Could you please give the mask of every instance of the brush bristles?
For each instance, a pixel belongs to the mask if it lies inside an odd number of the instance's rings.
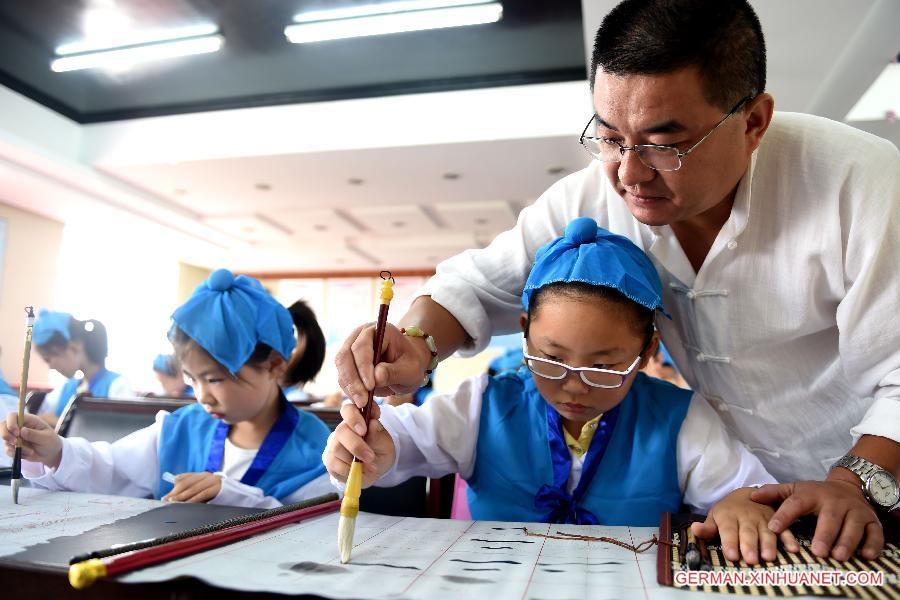
[[[351,465],[341,505],[338,538],[339,551],[342,563],[347,563],[350,558],[355,528],[356,517],[359,510],[359,500],[361,492],[362,476],[362,463],[354,460]]]
[[[19,479],[11,479],[11,485],[12,493],[14,504],[18,504],[18,498],[19,486],[20,482]]]
[[[339,522],[338,537],[338,541],[341,563],[346,564],[350,560],[355,530],[356,517],[341,516]]]

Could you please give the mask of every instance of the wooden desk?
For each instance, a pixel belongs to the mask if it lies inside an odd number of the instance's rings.
[[[160,504],[156,507],[136,515],[90,529],[77,535],[55,538],[49,543],[40,543],[29,546],[19,553],[0,557],[0,578],[4,591],[3,598],[127,598],[131,600],[142,600],[146,598],[245,598],[251,596],[240,592],[220,590],[193,578],[189,578],[157,584],[127,584],[112,580],[101,580],[86,590],[78,591],[69,585],[67,573],[69,559],[75,555],[122,543],[135,541],[173,533],[239,516],[260,512],[256,509],[199,504]],[[4,504],[9,502],[9,487],[0,487]],[[0,522],[4,528],[15,529],[8,518]],[[23,493],[20,498],[24,506],[28,506],[28,495]],[[267,594],[256,597],[277,597]]]
[[[110,599],[120,600],[125,598],[129,600],[174,599],[182,600],[235,599],[261,598],[275,600],[284,600],[285,596],[280,594],[253,593],[222,589],[211,586],[193,578],[187,578],[168,582],[151,584],[127,584],[112,580],[100,580],[86,590],[75,590],[70,585],[65,571],[30,565],[12,565],[4,563],[0,558],[0,574],[5,598],[34,600],[68,598],[105,600]],[[320,598],[317,596],[293,596],[293,598]]]

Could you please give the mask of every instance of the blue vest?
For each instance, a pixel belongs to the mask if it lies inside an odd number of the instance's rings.
[[[298,411],[298,419],[291,436],[256,484],[268,496],[281,500],[326,472],[321,458],[330,430],[318,417],[289,405],[287,409]],[[164,472],[175,474],[205,471],[215,432],[219,421],[209,416],[198,402],[177,410],[164,418],[159,443],[159,484],[154,496],[158,499],[174,489],[172,484],[161,479]]]
[[[90,379],[88,385],[88,392],[95,397],[108,397],[110,386],[119,376],[119,374],[105,369],[102,369]],[[77,390],[83,379],[71,378],[63,385],[55,411],[56,416],[60,416],[69,403],[74,399]]]
[[[618,415],[605,454],[578,505],[595,515],[600,525],[656,526],[662,512],[677,512],[682,502],[676,458],[677,438],[693,393],[639,373],[619,407]],[[472,517],[479,520],[550,522],[552,513],[535,507],[535,498],[542,486],[554,484],[554,470],[548,433],[547,403],[540,395],[529,372],[523,368],[518,371],[501,374],[490,381],[483,398],[474,472],[469,479],[468,501]]]

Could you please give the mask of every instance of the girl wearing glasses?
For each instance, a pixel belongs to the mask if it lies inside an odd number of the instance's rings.
[[[750,502],[748,487],[775,481],[756,458],[728,435],[718,416],[701,396],[638,372],[655,352],[659,341],[654,326],[655,311],[662,311],[661,284],[649,258],[627,238],[609,233],[587,217],[571,221],[564,235],[540,249],[522,294],[525,368],[491,378],[485,375],[467,380],[454,394],[433,396],[423,407],[374,407],[368,435],[358,409],[350,403],[342,408],[343,422],[331,436],[322,459],[335,480],[344,481],[353,455],[365,461],[364,484],[395,485],[417,474],[436,478],[455,471],[468,481],[471,517],[481,520],[648,526],[658,525],[661,512],[677,512],[683,503],[710,514],[706,527],[718,526],[723,538],[740,535],[745,560],[755,562],[760,541],[775,541],[766,524],[772,508]]]

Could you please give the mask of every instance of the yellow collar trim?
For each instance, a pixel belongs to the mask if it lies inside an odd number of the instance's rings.
[[[566,444],[572,452],[574,452],[577,456],[581,456],[585,454],[590,446],[593,437],[597,427],[598,423],[602,416],[602,414],[587,422],[583,425],[578,439],[575,439],[563,426],[563,431]]]

